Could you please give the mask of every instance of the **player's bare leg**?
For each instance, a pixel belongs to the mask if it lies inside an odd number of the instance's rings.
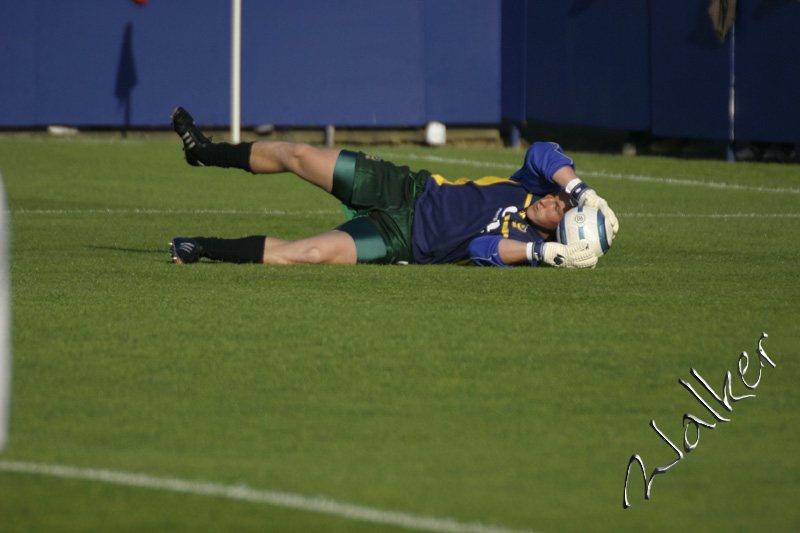
[[[338,230],[333,230],[328,232],[301,240],[291,241],[263,236],[254,236],[236,239],[230,239],[211,237],[175,237],[170,244],[170,253],[173,261],[182,264],[196,263],[203,258],[219,261],[237,263],[290,264],[356,264],[358,257],[356,243],[348,233]]]
[[[357,264],[357,251],[355,242],[349,234],[338,230],[333,231],[296,241],[289,241],[268,237],[265,240],[263,264],[295,264],[299,263],[316,264]]]
[[[336,149],[316,148],[309,145],[284,142],[261,141],[252,144],[249,162],[251,172],[258,174],[266,174],[286,172],[291,172],[330,193],[333,186],[333,176],[336,162],[341,150]]]
[[[171,117],[173,128],[182,139],[186,162],[194,166],[214,166],[226,168],[238,168],[258,174],[267,174],[287,172],[293,173],[328,192],[332,190],[334,169],[340,150],[336,149],[315,148],[306,144],[264,141],[252,143],[243,143],[235,145],[227,143],[215,143],[205,136],[196,125],[192,116],[183,107],[177,107]]]

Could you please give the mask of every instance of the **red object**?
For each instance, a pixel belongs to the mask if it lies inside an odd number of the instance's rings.
[[[135,3],[139,5],[144,5],[146,4],[148,0],[133,0],[134,2]]]

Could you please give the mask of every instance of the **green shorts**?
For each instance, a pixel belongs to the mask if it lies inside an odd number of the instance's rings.
[[[426,171],[411,172],[408,167],[400,166],[373,156],[342,150],[335,166],[332,192],[343,204],[349,220],[336,229],[349,233],[356,242],[359,263],[385,263],[412,262],[411,237],[415,200],[423,191],[430,173]]]

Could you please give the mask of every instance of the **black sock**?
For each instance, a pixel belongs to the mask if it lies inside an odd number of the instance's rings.
[[[250,155],[253,143],[247,142],[238,144],[220,143],[211,143],[203,147],[199,155],[202,162],[207,165],[228,168],[237,168],[252,172],[249,162]]]
[[[236,263],[262,263],[265,244],[265,236],[250,236],[245,238],[233,239],[226,239],[211,237],[197,237],[193,238],[201,245],[203,252],[203,256],[213,260]]]

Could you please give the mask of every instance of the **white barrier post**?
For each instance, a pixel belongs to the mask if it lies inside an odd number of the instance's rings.
[[[231,91],[230,100],[231,122],[231,143],[236,144],[240,143],[241,133],[241,127],[240,123],[241,111],[241,101],[240,103],[241,92],[241,0],[231,0],[231,12],[232,16],[231,27],[231,78],[230,83]]]

